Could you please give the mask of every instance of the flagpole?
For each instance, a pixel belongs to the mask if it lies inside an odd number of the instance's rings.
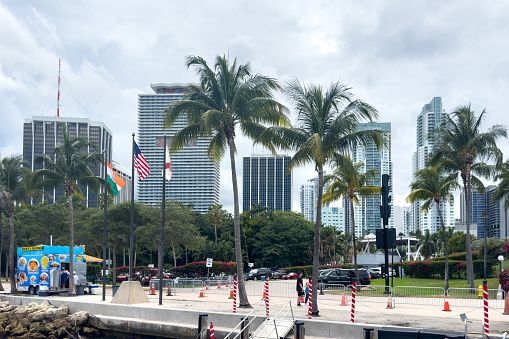
[[[166,171],[166,149],[167,145],[166,140],[166,134],[164,137],[164,155],[162,179],[163,180],[162,203],[162,213],[161,234],[160,239],[159,262],[159,266],[158,270],[159,280],[159,305],[162,305],[163,281],[163,271],[164,249],[164,236],[165,214],[165,197],[166,175],[165,177]]]
[[[103,278],[102,301],[105,301],[106,281],[106,249],[107,227],[107,152],[105,149],[104,154],[104,187],[103,200],[104,213],[103,226],[103,263],[102,268],[103,274],[102,278]]]
[[[134,161],[134,142],[135,133],[132,133],[132,164],[131,187],[131,207],[130,230],[130,238],[129,261],[129,272],[128,281],[133,281],[133,258],[134,236],[134,188],[135,184]]]

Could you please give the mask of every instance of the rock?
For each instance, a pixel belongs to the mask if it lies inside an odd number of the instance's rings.
[[[9,312],[16,309],[19,306],[13,305],[7,305],[5,306],[1,308],[0,307],[0,312]]]
[[[69,309],[67,305],[62,305],[58,308],[47,308],[45,312],[46,312],[46,318],[49,319],[54,319],[66,317]]]
[[[11,336],[20,336],[27,333],[28,331],[28,329],[23,326],[22,325],[21,323],[12,324],[14,325],[9,331]]]
[[[32,313],[29,314],[28,317],[31,321],[38,322],[42,321],[42,320],[46,319],[46,311],[44,310],[39,310],[39,311]]]
[[[87,322],[88,320],[89,315],[87,311],[78,311],[80,312],[76,312],[72,317],[71,315],[71,323],[74,323],[74,319],[76,324],[77,325],[81,325]]]
[[[101,336],[101,332],[98,330],[94,328],[88,327],[84,327],[81,332],[82,335],[85,336],[92,338],[97,338]]]

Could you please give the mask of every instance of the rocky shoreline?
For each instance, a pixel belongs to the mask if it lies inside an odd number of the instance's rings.
[[[93,338],[104,337],[104,334],[98,329],[89,324],[89,314],[85,311],[80,311],[70,315],[68,305],[62,305],[58,308],[44,300],[40,305],[34,302],[20,306],[11,304],[9,301],[0,302],[0,338],[19,338],[42,339],[47,338],[52,339],[73,338],[75,333],[78,333],[80,338]]]

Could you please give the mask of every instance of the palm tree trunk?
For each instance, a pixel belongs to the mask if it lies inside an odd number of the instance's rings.
[[[465,239],[467,274],[467,280],[470,288],[473,289],[474,287],[474,280],[473,265],[471,245],[470,238],[470,211],[471,189],[471,185],[470,181],[471,177],[471,167],[470,163],[466,163],[466,173],[465,192],[466,214],[466,239]]]
[[[69,288],[68,295],[75,295],[74,286],[74,270],[73,266],[74,252],[74,234],[73,213],[73,209],[72,192],[68,192],[67,195],[69,208],[70,228],[70,238],[69,261]]]
[[[238,187],[235,162],[235,147],[233,137],[229,137],[228,142],[230,154],[231,169],[232,175],[232,181],[234,200],[234,231],[235,253],[237,268],[238,287],[239,303],[239,307],[251,307],[250,303],[249,303],[243,277],[243,265],[241,243],[239,207]]]
[[[448,263],[449,265],[448,258],[448,251],[446,234],[444,222],[442,213],[439,205],[439,201],[436,201],[437,208],[441,222],[443,237],[444,248],[445,254],[445,273],[444,271],[445,276],[445,280],[444,289],[447,291],[449,288],[449,268]]]
[[[215,229],[215,243],[217,246],[217,223],[214,223]]]
[[[9,270],[11,290],[11,294],[17,292],[16,286],[15,269],[16,256],[15,253],[15,242],[14,219],[14,208],[15,208],[12,202],[9,207],[9,212],[10,234],[10,241],[8,263],[9,261]]]
[[[0,291],[4,291],[3,285],[1,282],[1,271],[2,273],[1,267],[1,263],[3,248],[2,235],[3,237],[3,220],[2,207],[0,207]]]
[[[318,273],[319,263],[320,241],[321,220],[322,206],[323,184],[323,166],[317,166],[318,174],[318,187],[317,208],[313,249],[313,258],[312,281],[313,282],[312,287],[312,295],[314,296],[312,299],[312,314],[317,316],[319,312],[317,299],[318,293]]]
[[[350,209],[352,224],[352,229],[353,249],[353,259],[355,272],[356,278],[356,284],[359,285],[359,276],[357,264],[357,252],[356,247],[355,226],[354,212],[353,201],[353,197],[350,197]]]
[[[171,240],[171,243],[173,255],[174,263],[174,267],[177,267],[176,259],[175,246],[173,240]]]

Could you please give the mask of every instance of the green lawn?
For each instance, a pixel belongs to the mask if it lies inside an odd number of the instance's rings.
[[[402,279],[394,277],[393,284],[394,287],[399,286],[409,286],[432,287],[444,287],[444,279],[431,279],[409,278],[404,278]],[[449,284],[451,288],[469,288],[466,279],[450,279]],[[498,289],[498,277],[496,278],[488,278],[488,289]],[[378,285],[385,286],[385,279],[371,279],[371,285]],[[475,279],[475,285],[476,289],[479,285],[482,285],[482,279]],[[391,285],[392,279],[391,277],[389,280],[389,286]]]

